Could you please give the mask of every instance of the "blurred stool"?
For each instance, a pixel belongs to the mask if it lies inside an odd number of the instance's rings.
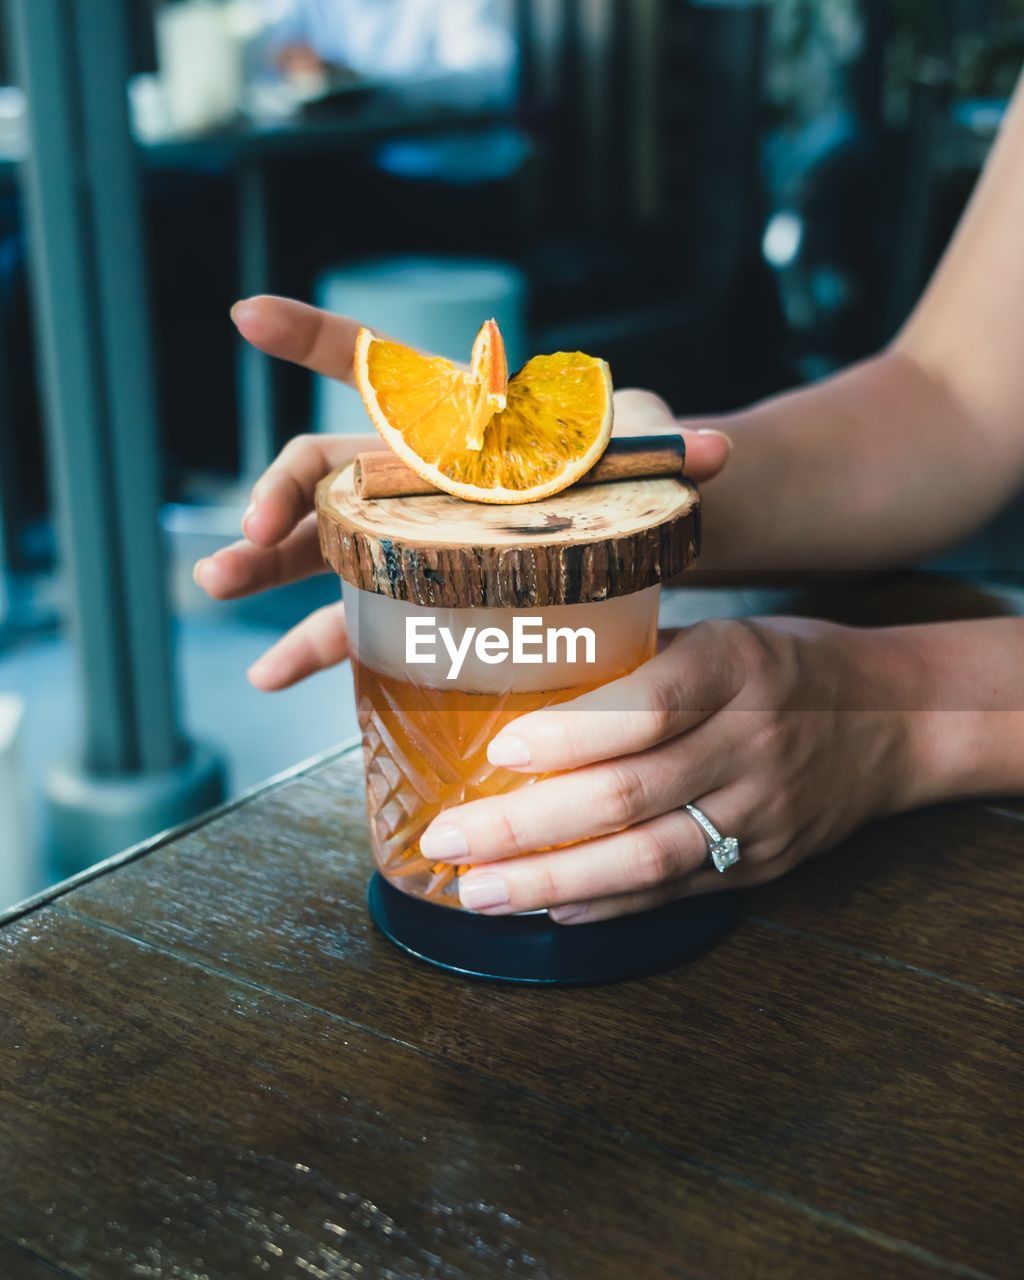
[[[24,709],[21,699],[9,694],[0,694],[0,912],[29,895],[35,886],[27,819],[27,786],[20,754],[20,736]]]
[[[320,275],[314,291],[318,305],[332,312],[351,316],[407,344],[463,362],[468,360],[473,341],[483,321],[496,318],[505,340],[510,370],[518,370],[526,360],[526,286],[523,274],[513,265],[494,260],[450,257],[388,257],[334,268]],[[372,429],[358,396],[334,381],[317,379],[315,407],[316,430],[357,435]]]

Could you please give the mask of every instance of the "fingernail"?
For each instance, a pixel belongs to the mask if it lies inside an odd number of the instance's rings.
[[[575,922],[581,922],[587,916],[587,907],[582,905],[569,905],[550,909],[547,914],[555,923],[564,924]]]
[[[270,654],[259,657],[247,670],[247,678],[258,687],[262,684],[273,680],[274,676],[275,659]]]
[[[527,742],[513,735],[501,734],[490,742],[487,749],[487,755],[490,763],[500,767],[521,767],[530,764],[530,752]]]
[[[466,856],[469,852],[468,842],[462,831],[450,824],[434,828],[430,828],[420,837],[420,849],[424,857],[438,861],[443,861]]]
[[[733,443],[731,437],[726,433],[717,429],[708,428],[698,429],[697,434],[703,436],[717,436],[726,442],[731,449]]]
[[[241,519],[241,526],[244,533],[245,531],[246,525],[250,518],[254,515],[256,508],[255,502],[250,502],[250,503],[244,512]]]
[[[249,317],[251,309],[249,299],[244,299],[236,302],[230,309],[230,317],[233,322],[237,326],[244,323]]]
[[[221,569],[214,561],[212,557],[206,557],[197,562],[193,570],[193,578],[198,586],[210,594],[216,594],[218,589],[218,579],[222,573]],[[219,584],[223,588],[223,579]]]
[[[507,881],[502,877],[492,874],[484,874],[477,876],[463,876],[459,882],[459,892],[461,904],[469,910],[484,910],[507,904],[510,900],[510,893]]]

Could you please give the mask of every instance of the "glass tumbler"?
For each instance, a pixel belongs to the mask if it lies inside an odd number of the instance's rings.
[[[372,850],[379,870],[390,883],[408,893],[448,906],[459,907],[456,868],[423,857],[418,840],[424,830],[443,809],[535,783],[541,775],[523,775],[490,764],[486,746],[507,724],[525,714],[576,697],[632,671],[656,652],[659,586],[609,600],[532,609],[473,607],[435,609],[368,592],[344,583],[344,597],[363,746]],[[413,653],[434,661],[409,661],[408,636],[417,640]],[[514,661],[516,633],[523,637],[521,661]],[[475,641],[482,634],[490,638],[482,653]]]
[[[490,765],[486,748],[503,727],[524,714],[578,697],[629,673],[655,654],[660,584],[689,567],[697,555],[699,498],[694,487],[679,475],[576,486],[547,500],[519,505],[474,504],[439,493],[373,499],[360,497],[357,468],[352,464],[322,481],[316,495],[323,558],[341,575],[364,753],[371,846],[377,867],[388,884],[415,899],[459,910],[457,868],[422,856],[419,837],[442,809],[534,784],[537,778]]]

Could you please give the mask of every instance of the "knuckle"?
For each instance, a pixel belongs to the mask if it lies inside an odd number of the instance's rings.
[[[597,808],[606,825],[616,829],[630,824],[642,810],[646,797],[646,789],[641,775],[633,766],[616,761],[601,772],[598,788]]]
[[[723,654],[734,650],[744,642],[743,633],[748,625],[745,619],[706,619],[695,623],[686,629],[686,635],[695,648],[706,654]]]
[[[304,451],[303,439],[302,435],[291,438],[283,447],[270,467],[270,472],[276,473],[286,468],[293,462],[297,455]]]
[[[759,687],[768,673],[778,665],[777,638],[770,630],[749,619],[704,620],[691,628],[691,635],[700,642],[703,652],[713,655],[715,660],[721,664],[719,668],[725,687],[731,689],[733,697],[747,686]]]
[[[497,807],[492,816],[490,836],[496,848],[502,852],[530,852],[533,848],[512,808],[506,804],[502,804]]]
[[[749,619],[738,619],[733,624],[733,645],[736,656],[745,674],[749,675],[758,675],[776,663],[776,653],[773,634]]]
[[[678,715],[680,701],[679,690],[669,681],[662,679],[651,680],[646,689],[642,710],[652,739],[659,740],[670,733]]]
[[[313,449],[319,449],[323,441],[312,433],[302,433],[292,438],[285,447],[282,454],[290,452],[290,456],[303,454]]]
[[[676,424],[670,406],[658,395],[648,390],[636,388],[625,388],[615,392],[616,430],[619,434],[636,434],[652,430],[667,430]]]
[[[557,858],[545,860],[543,865],[536,868],[536,884],[529,896],[531,901],[546,906],[557,906],[572,900],[572,892],[569,886],[564,883],[564,879],[559,870]]]
[[[615,399],[619,406],[657,412],[670,417],[672,412],[669,405],[660,395],[646,388],[628,387],[620,389],[615,392]]]
[[[776,713],[768,712],[749,717],[744,716],[747,746],[751,756],[764,757],[770,760],[778,758],[786,735],[786,725]]]
[[[644,886],[659,886],[674,876],[677,868],[677,857],[676,850],[653,832],[644,831],[634,833],[630,847],[630,865],[629,870],[631,880]]]
[[[298,485],[293,471],[307,469],[315,459],[322,456],[323,439],[311,433],[305,433],[294,437],[286,443],[266,474],[289,479]]]

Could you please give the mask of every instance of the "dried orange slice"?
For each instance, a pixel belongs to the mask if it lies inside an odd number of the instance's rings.
[[[356,382],[371,419],[386,443],[419,476],[450,494],[466,500],[490,503],[526,503],[556,494],[581,478],[602,455],[610,438],[613,418],[612,382],[607,362],[577,352],[535,357],[509,381],[504,346],[497,324],[492,319],[483,326],[474,343],[469,370],[443,358],[427,356],[362,328],[357,339],[354,364]]]

